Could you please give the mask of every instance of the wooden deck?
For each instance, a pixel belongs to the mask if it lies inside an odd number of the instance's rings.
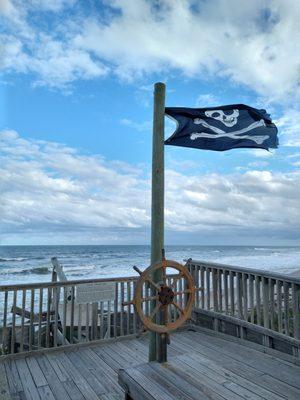
[[[262,346],[252,344],[221,334],[202,329],[195,331],[181,331],[172,335],[169,350],[169,364],[163,367],[155,363],[147,364],[148,338],[122,340],[117,342],[86,346],[46,352],[28,356],[20,354],[14,357],[0,358],[0,399],[46,399],[68,400],[91,399],[111,400],[124,399],[124,391],[118,383],[118,372],[121,367],[134,377],[149,376],[142,379],[145,390],[151,393],[147,399],[167,400],[174,399],[231,399],[263,399],[276,400],[283,399],[300,400],[300,367],[295,358],[276,352],[266,355]],[[191,385],[183,385],[183,381],[188,381]],[[160,368],[166,368],[162,373]]]

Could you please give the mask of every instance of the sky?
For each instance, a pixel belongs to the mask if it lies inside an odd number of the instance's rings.
[[[152,122],[153,114],[153,84],[159,81],[166,82],[166,106],[209,107],[240,103],[267,109],[279,129],[279,148],[269,152],[261,149],[236,149],[225,152],[217,152],[165,146],[165,244],[213,245],[300,245],[300,51],[300,3],[292,0],[247,1],[235,0],[151,0],[84,0],[0,0],[0,244],[150,244]],[[166,118],[166,139],[174,130],[174,123]]]

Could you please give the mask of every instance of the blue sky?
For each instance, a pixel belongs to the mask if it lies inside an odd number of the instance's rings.
[[[2,144],[0,149],[1,221],[0,243],[5,244],[142,244],[149,243],[150,221],[150,186],[153,85],[158,80],[167,84],[167,106],[201,107],[240,103],[269,110],[279,129],[280,148],[269,153],[263,150],[234,150],[222,153],[172,147],[166,147],[166,243],[171,244],[299,244],[300,146],[299,128],[300,58],[297,48],[300,37],[299,20],[300,6],[293,1],[241,2],[236,0],[220,1],[95,1],[83,2],[68,0],[1,0],[0,4],[1,26],[0,132]],[[166,119],[166,138],[174,128],[173,123]]]

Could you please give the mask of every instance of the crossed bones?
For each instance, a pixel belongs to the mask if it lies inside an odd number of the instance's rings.
[[[195,132],[190,135],[190,140],[194,140],[198,138],[217,138],[226,137],[234,139],[246,139],[254,141],[258,144],[261,144],[270,137],[267,135],[254,136],[244,135],[240,135],[261,126],[266,126],[264,120],[262,119],[251,124],[247,127],[233,132],[227,133],[221,129],[220,129],[209,124],[200,118],[194,119],[194,124],[201,125],[211,130],[218,135],[212,135],[208,133],[202,132],[201,133]]]

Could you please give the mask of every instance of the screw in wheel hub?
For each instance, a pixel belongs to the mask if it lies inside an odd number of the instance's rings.
[[[172,303],[174,299],[174,293],[172,289],[170,287],[166,286],[161,286],[161,288],[158,294],[160,303],[165,306],[166,305],[168,305]]]

